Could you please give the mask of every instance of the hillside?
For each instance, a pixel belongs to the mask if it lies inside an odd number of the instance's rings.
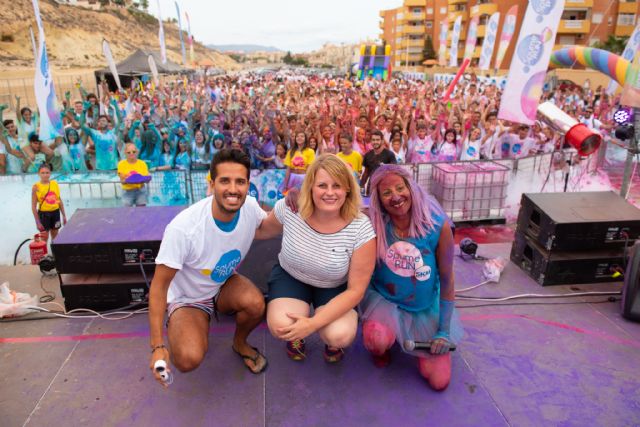
[[[98,11],[58,4],[52,0],[40,0],[40,6],[50,63],[56,68],[94,68],[107,66],[102,51],[102,38],[108,39],[116,63],[123,60],[137,48],[159,50],[157,18],[139,12],[133,13],[124,8],[112,7]],[[28,26],[33,26],[37,38],[36,24],[31,0],[0,0],[0,71],[33,67],[33,56]],[[195,61],[209,60],[217,67],[227,70],[238,70],[240,66],[230,57],[207,48],[198,42],[194,42]],[[168,59],[181,64],[180,44],[177,24],[165,22],[164,29]]]

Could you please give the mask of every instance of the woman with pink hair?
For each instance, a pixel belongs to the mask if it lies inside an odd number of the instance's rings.
[[[369,287],[361,305],[364,345],[373,355],[376,366],[386,366],[390,361],[390,349],[396,340],[404,351],[418,357],[419,371],[434,390],[443,390],[448,386],[451,374],[451,359],[449,351],[461,339],[463,332],[454,304],[454,277],[453,273],[454,243],[451,226],[448,218],[436,200],[427,194],[412,178],[407,170],[397,165],[381,165],[371,177],[370,217],[377,235],[377,264]],[[430,343],[430,349],[413,351],[404,347],[405,340]]]

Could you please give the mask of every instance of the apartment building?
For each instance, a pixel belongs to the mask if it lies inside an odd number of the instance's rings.
[[[509,68],[522,21],[528,4],[527,0],[405,0],[398,8],[380,11],[380,38],[392,47],[392,61],[395,69],[406,69],[415,70],[421,68],[425,60],[424,53],[425,40],[429,38],[432,42],[434,52],[438,53],[441,22],[447,20],[449,27],[447,38],[447,55],[450,49],[452,26],[457,17],[461,16],[463,24],[459,39],[458,54],[460,60],[464,53],[469,23],[475,16],[479,17],[476,47],[472,57],[472,64],[477,62],[486,31],[486,25],[489,18],[494,12],[500,12],[499,38],[507,11],[514,5],[518,5],[516,32],[500,68]],[[640,12],[640,0],[615,0],[604,2],[589,0],[565,0],[565,7],[558,30],[555,42],[555,49],[568,45],[583,45],[590,46],[598,42],[604,42],[609,35],[622,36],[630,36],[637,22],[637,18]],[[497,49],[497,42],[493,60]]]

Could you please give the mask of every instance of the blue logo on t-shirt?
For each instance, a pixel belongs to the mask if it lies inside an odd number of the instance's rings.
[[[250,182],[249,190],[248,194],[253,197],[257,200],[259,200],[259,193],[257,187],[254,185],[255,184]]]
[[[470,146],[467,150],[467,155],[470,157],[474,157],[476,153],[476,149],[474,147]]]
[[[522,145],[518,143],[515,144],[511,147],[513,153],[516,154],[520,153]]]
[[[211,270],[210,278],[214,281],[218,283],[223,283],[232,275],[236,268],[241,262],[241,253],[238,249],[234,249],[222,255],[218,262],[212,271]]]
[[[501,148],[503,155],[504,156],[508,155],[510,147],[510,145],[508,142],[504,142]]]

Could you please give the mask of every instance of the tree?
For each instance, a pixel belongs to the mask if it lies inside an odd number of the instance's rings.
[[[283,62],[286,64],[292,64],[293,62],[293,58],[290,51],[287,51],[286,55],[283,58]]]
[[[433,44],[432,39],[430,35],[427,35],[425,39],[423,54],[425,60],[431,60],[436,59],[436,53],[433,47]]]
[[[617,37],[613,35],[609,35],[605,42],[597,42],[592,46],[596,48],[605,50],[618,55],[622,54],[629,38],[625,36]]]
[[[140,0],[139,3],[140,7],[145,11],[148,11],[149,5],[149,4],[148,0]]]

